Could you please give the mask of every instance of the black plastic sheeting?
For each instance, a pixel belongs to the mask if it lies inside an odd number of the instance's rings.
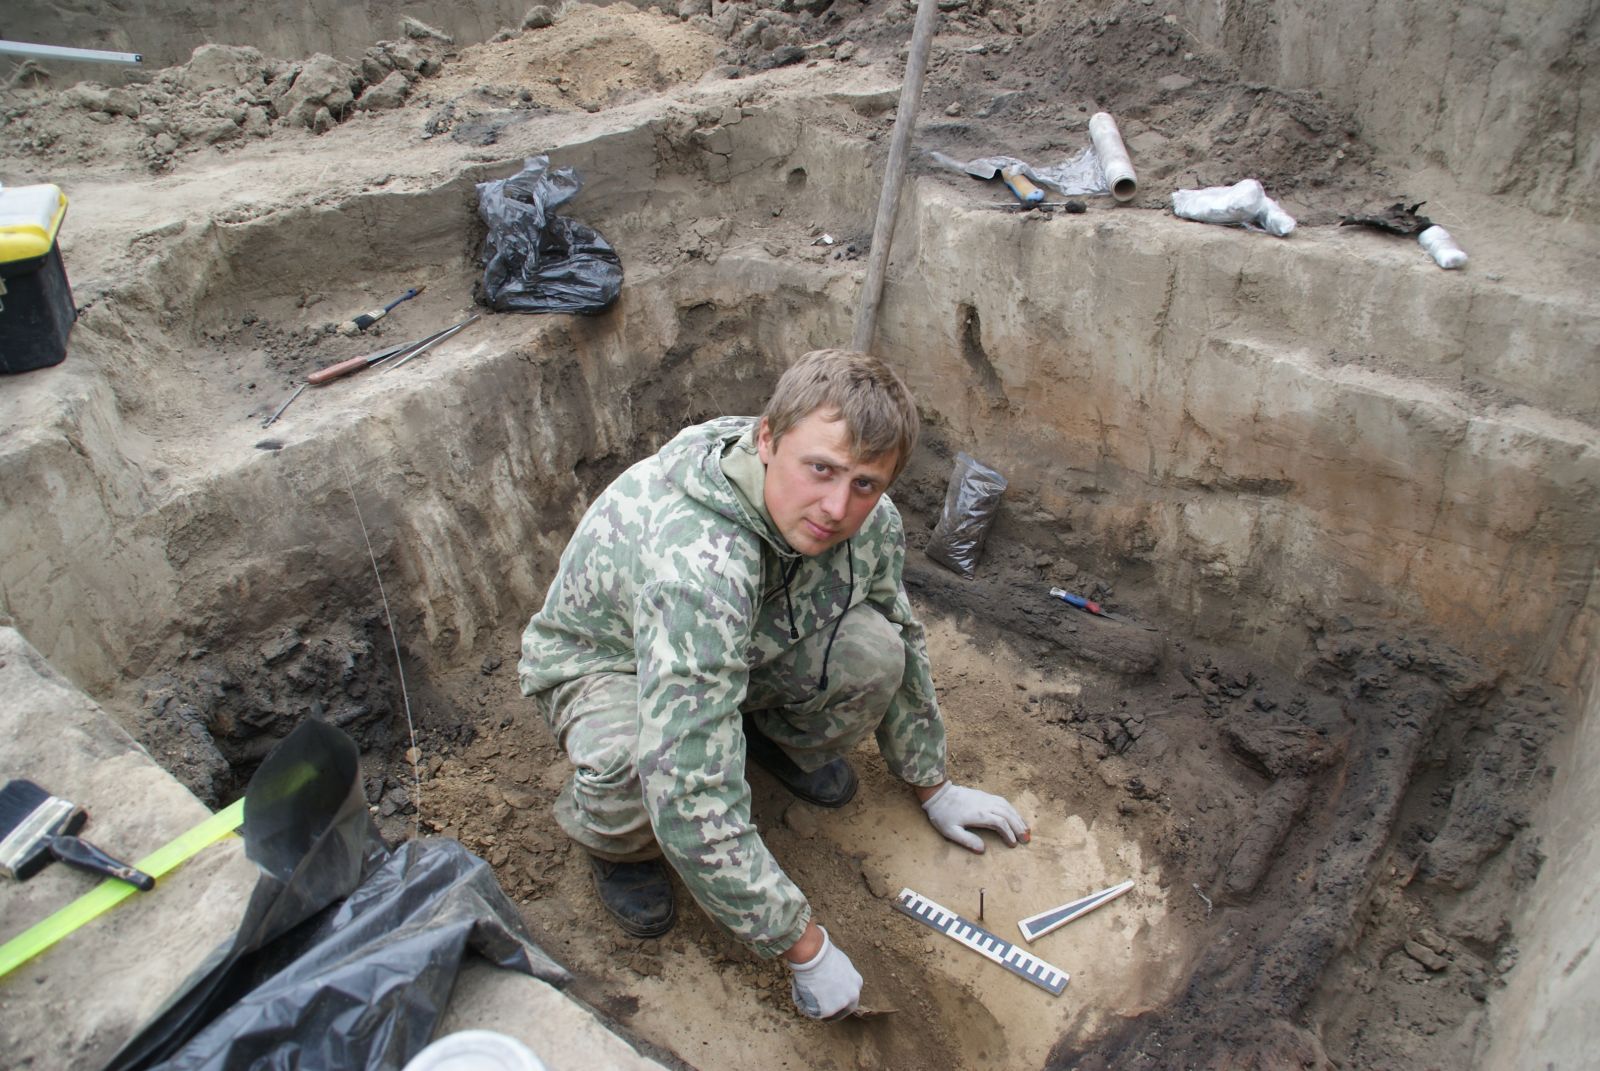
[[[452,840],[433,838],[411,841],[390,853],[373,827],[361,788],[356,747],[344,733],[324,723],[306,720],[272,751],[247,787],[243,830],[247,856],[263,870],[234,939],[220,947],[152,1021],[115,1056],[106,1071],[154,1068],[241,1071],[245,1069],[398,1069],[431,1042],[468,949],[495,963],[559,985],[569,980],[568,973],[538,948],[486,863]]]
[[[623,272],[619,258],[608,242],[593,228],[551,211],[574,197],[582,184],[572,168],[550,168],[547,155],[525,159],[523,170],[510,178],[477,184],[479,214],[488,228],[481,261],[485,264],[480,300],[497,311],[597,314],[616,300],[622,286]]]
[[[958,456],[948,484],[942,512],[925,550],[929,557],[969,579],[974,579],[985,539],[999,509],[1001,497],[1007,486],[1007,481],[1000,473],[961,451]]]

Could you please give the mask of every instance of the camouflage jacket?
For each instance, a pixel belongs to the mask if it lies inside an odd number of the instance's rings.
[[[938,784],[945,775],[945,731],[937,706],[922,630],[901,584],[906,544],[901,517],[885,495],[850,542],[815,558],[800,558],[773,526],[763,504],[764,470],[755,454],[753,419],[734,417],[686,428],[656,454],[627,469],[589,508],[563,555],[545,602],[524,633],[518,674],[523,693],[530,696],[597,671],[636,673],[639,685],[638,767],[647,812],[663,854],[710,917],[764,956],[778,955],[799,939],[811,914],[804,896],[776,863],[751,820],[740,710],[751,670],[774,660],[792,644],[782,579],[785,565],[801,559],[788,588],[801,637],[822,631],[850,607],[866,601],[900,629],[906,648],[906,674],[875,736],[890,771],[913,785]],[[849,586],[847,554],[854,554],[855,585]]]

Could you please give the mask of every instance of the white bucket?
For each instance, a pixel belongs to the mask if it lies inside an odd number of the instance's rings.
[[[498,1032],[485,1030],[466,1030],[447,1035],[432,1042],[405,1065],[403,1071],[546,1071],[545,1066],[528,1047],[516,1039]]]

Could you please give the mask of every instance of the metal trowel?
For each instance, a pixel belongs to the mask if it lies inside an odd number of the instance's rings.
[[[1013,158],[1000,156],[982,158],[967,162],[958,161],[941,152],[933,151],[927,154],[935,162],[949,169],[962,172],[980,179],[989,180],[999,177],[1023,205],[1036,205],[1044,200],[1045,191],[1033,183],[1028,176],[1026,163]]]

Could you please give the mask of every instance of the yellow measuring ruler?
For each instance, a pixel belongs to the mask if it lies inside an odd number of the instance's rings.
[[[138,891],[132,885],[116,880],[107,881],[0,946],[0,978]],[[243,823],[244,802],[242,798],[136,862],[137,868],[158,879],[207,847],[233,832]]]

